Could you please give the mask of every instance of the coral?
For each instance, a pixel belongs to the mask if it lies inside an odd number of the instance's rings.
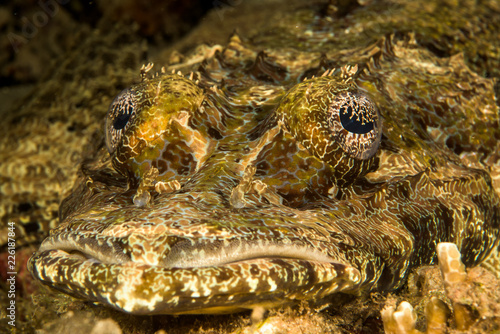
[[[437,248],[440,272],[443,278],[440,284],[444,286],[445,296],[437,294],[435,284],[426,285],[421,293],[425,295],[431,292],[431,297],[425,301],[425,309],[426,325],[424,330],[415,329],[417,322],[416,314],[409,302],[401,302],[396,310],[394,299],[389,299],[381,313],[386,334],[439,334],[451,331],[458,333],[482,333],[500,329],[500,281],[490,272],[481,267],[474,267],[466,272],[465,267],[461,260],[460,252],[454,243],[438,243]],[[423,275],[427,278],[433,277],[433,269],[424,271]]]

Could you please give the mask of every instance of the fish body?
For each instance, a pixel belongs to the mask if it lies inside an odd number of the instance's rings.
[[[469,69],[460,55],[439,59],[409,36],[385,36],[370,45],[334,52],[324,42],[322,52],[289,46],[259,50],[234,34],[226,45],[209,48],[202,62],[194,66],[188,57],[174,67],[183,71],[147,76],[144,69],[142,81],[121,92],[111,105],[104,125],[106,144],[91,161],[85,162],[72,194],[61,205],[61,225],[52,231],[29,261],[29,270],[40,282],[66,293],[134,314],[226,313],[259,307],[269,308],[305,300],[333,299],[336,293],[362,294],[372,291],[392,291],[401,287],[413,267],[436,263],[436,245],[440,242],[455,242],[467,266],[479,264],[497,247],[500,231],[500,202],[488,171],[481,162],[469,163],[467,152],[480,151],[487,158],[495,148],[493,125],[498,125],[499,110],[495,102],[493,81],[480,76]]]

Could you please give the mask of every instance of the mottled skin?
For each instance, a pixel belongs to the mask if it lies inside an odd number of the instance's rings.
[[[342,60],[345,53],[332,53],[326,58],[317,52],[276,49],[258,53],[234,35],[225,48],[207,50],[205,61],[192,74],[166,74],[146,79],[120,94],[122,98],[131,94],[134,116],[127,118],[120,97],[111,105],[106,131],[123,131],[108,135],[108,150],[102,149],[94,160],[84,165],[84,176],[61,208],[63,223],[48,237],[30,261],[29,269],[38,280],[61,291],[136,314],[168,314],[229,312],[247,308],[270,307],[300,300],[320,299],[339,292],[359,294],[369,291],[389,291],[401,287],[411,268],[436,261],[435,244],[444,241],[456,243],[467,266],[482,262],[499,241],[500,203],[488,173],[478,161],[472,168],[466,152],[481,151],[487,158],[494,149],[494,125],[498,126],[498,109],[494,101],[493,82],[470,71],[460,55],[439,59],[408,37],[387,37],[368,47],[349,50],[350,65],[335,70],[328,65]],[[354,99],[359,105],[360,123],[373,125],[354,134],[340,121],[341,109]]]

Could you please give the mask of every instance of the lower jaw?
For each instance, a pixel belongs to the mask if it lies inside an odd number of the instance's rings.
[[[332,293],[355,291],[361,282],[361,275],[357,269],[343,263],[313,261],[289,258],[257,258],[220,265],[186,268],[164,267],[132,262],[106,264],[80,256],[76,256],[61,250],[48,250],[35,254],[29,261],[28,267],[33,276],[45,284],[58,290],[87,300],[100,302],[106,305],[128,313],[139,314],[176,314],[227,313],[260,307],[269,308],[302,300],[322,298]]]

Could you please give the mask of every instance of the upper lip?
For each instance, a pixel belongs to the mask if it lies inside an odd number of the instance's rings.
[[[235,237],[226,239],[190,238],[175,236],[141,236],[143,244],[138,243],[134,245],[127,237],[119,237],[105,236],[92,233],[83,234],[74,232],[63,232],[47,238],[41,245],[39,253],[52,250],[60,250],[83,259],[108,264],[123,264],[129,262],[169,268],[191,268],[213,266],[218,266],[260,258],[284,258],[331,263],[341,261],[332,258],[326,254],[317,250],[298,240],[293,241],[288,239],[282,241],[261,239],[253,240]],[[152,256],[144,256],[135,252],[146,252],[148,249]],[[134,235],[136,243],[138,238]]]

